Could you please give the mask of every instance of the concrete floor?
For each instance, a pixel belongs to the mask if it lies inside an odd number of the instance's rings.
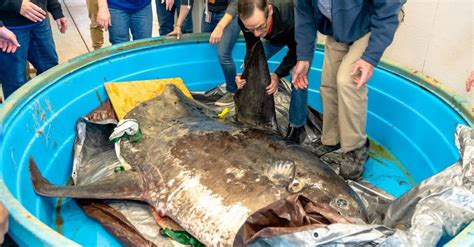
[[[59,57],[59,63],[62,63],[68,60],[93,50],[91,41],[89,28],[90,22],[86,5],[86,0],[60,0],[61,6],[62,4],[63,13],[67,19],[68,23],[68,28],[65,34],[60,33],[55,22],[51,23],[52,30],[57,52]],[[153,15],[153,36],[159,36],[159,29],[156,11],[155,1],[152,1]],[[107,31],[104,35],[104,46],[109,46],[110,44]],[[0,103],[3,102],[3,94],[1,88],[1,82],[0,84]],[[52,15],[49,20],[53,21]],[[30,75],[34,77],[34,74]]]
[[[92,50],[89,27],[90,23],[85,0],[60,0],[63,8],[63,12],[68,20],[68,29],[65,34],[61,34],[56,26],[52,24],[52,29],[57,51],[59,56],[59,62],[62,63],[72,58],[88,52]],[[152,1],[153,13],[153,36],[159,36],[159,30],[155,7],[155,1]],[[105,33],[105,45],[110,45],[108,38],[108,33]]]

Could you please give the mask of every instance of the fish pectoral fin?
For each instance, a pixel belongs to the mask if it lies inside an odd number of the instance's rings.
[[[31,178],[34,189],[36,193],[44,196],[55,197],[61,197],[95,199],[121,199],[144,200],[143,195],[143,188],[139,173],[135,172],[125,172],[116,174],[105,179],[89,185],[71,186],[59,186],[51,184],[49,181],[42,176],[33,158],[30,158],[29,165]]]
[[[287,185],[294,179],[296,170],[295,166],[295,162],[290,160],[278,160],[274,162],[267,168],[267,169],[265,173],[269,180],[278,185],[282,185],[286,186]]]

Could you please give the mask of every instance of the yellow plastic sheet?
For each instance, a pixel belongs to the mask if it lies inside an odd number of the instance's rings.
[[[120,121],[126,114],[136,106],[141,103],[156,97],[163,93],[165,86],[170,84],[174,85],[183,92],[185,96],[192,98],[191,94],[184,84],[181,78],[169,78],[165,79],[146,80],[138,81],[106,83],[104,84],[109,97],[115,112]]]

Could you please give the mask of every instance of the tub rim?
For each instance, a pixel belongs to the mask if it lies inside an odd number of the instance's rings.
[[[129,51],[153,46],[184,43],[208,43],[210,34],[199,33],[201,34],[185,34],[179,41],[172,37],[154,37],[146,39],[129,42],[107,47],[78,56],[58,65],[29,81],[22,87],[15,92],[2,104],[0,104],[0,143],[2,140],[2,126],[9,116],[15,114],[15,110],[29,98],[39,93],[43,87],[62,77],[67,73],[77,70],[98,60],[122,51]],[[472,128],[474,121],[474,105],[458,94],[448,86],[442,85],[439,81],[420,72],[384,58],[379,63],[377,67],[402,77],[435,95],[454,109]],[[41,221],[22,206],[19,202],[11,193],[4,182],[2,175],[0,178],[0,199],[8,209],[10,222],[14,221],[41,241],[46,244],[72,246],[79,246],[76,242],[63,236]],[[316,49],[324,51],[324,43],[317,42]],[[243,42],[242,35],[238,42]],[[455,238],[460,237],[459,234]]]

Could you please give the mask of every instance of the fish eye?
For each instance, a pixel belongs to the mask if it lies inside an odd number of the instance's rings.
[[[329,234],[331,234],[329,230],[328,232],[328,229],[323,227],[324,228],[318,228],[318,229],[313,231],[312,236],[312,237],[314,240],[318,240],[318,238],[322,238],[328,235]]]
[[[342,208],[340,209],[344,209],[347,208],[348,204],[347,200],[340,198],[336,200],[336,203],[337,207]]]

